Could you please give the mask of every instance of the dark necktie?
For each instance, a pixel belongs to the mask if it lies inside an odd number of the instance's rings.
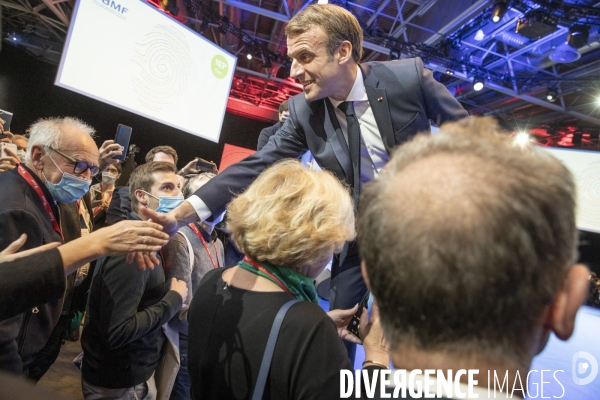
[[[360,129],[359,122],[355,114],[353,103],[352,101],[346,101],[339,104],[338,108],[344,112],[346,116],[349,150],[353,174],[351,183],[353,186],[353,196],[355,211],[357,210],[360,191],[360,140],[361,142],[360,133]]]

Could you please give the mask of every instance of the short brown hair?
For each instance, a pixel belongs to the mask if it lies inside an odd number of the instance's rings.
[[[289,111],[288,102],[288,100],[284,100],[279,106],[279,112],[280,114],[286,111]]]
[[[154,182],[153,172],[175,172],[176,170],[175,166],[167,162],[157,162],[151,161],[137,167],[132,173],[129,180],[129,193],[131,200],[131,207],[133,212],[137,213],[139,210],[139,204],[135,194],[135,190],[143,190],[149,193]]]
[[[384,331],[393,349],[412,346],[425,351],[453,352],[465,355],[477,353],[520,360],[527,355],[539,317],[558,289],[575,259],[577,236],[575,224],[575,189],[571,174],[558,160],[538,148],[520,149],[499,128],[491,117],[479,118],[471,117],[441,127],[440,133],[432,136],[420,136],[397,150],[378,178],[367,185],[361,196],[358,227],[360,255],[365,264],[372,291],[379,304]]]
[[[145,159],[146,163],[151,162],[153,161],[154,157],[157,153],[161,153],[161,152],[172,156],[174,160],[175,165],[177,165],[178,159],[177,153],[175,149],[173,147],[164,145],[166,146],[158,146],[153,148],[146,154]]]
[[[289,22],[285,29],[285,34],[289,37],[297,36],[306,32],[315,27],[320,27],[326,34],[328,38],[326,44],[329,56],[332,57],[336,50],[343,41],[349,41],[352,46],[352,56],[355,62],[359,63],[362,58],[363,52],[363,32],[356,18],[348,11],[342,7],[331,4],[313,4],[294,16]]]
[[[339,252],[346,241],[355,238],[355,223],[352,200],[348,189],[330,172],[313,171],[303,167],[298,160],[281,160],[267,169],[241,194],[228,205],[227,214],[227,227],[231,232],[231,236],[240,251],[252,258],[295,269],[319,261],[335,252]]]

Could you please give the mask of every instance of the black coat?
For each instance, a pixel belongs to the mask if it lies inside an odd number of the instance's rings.
[[[50,242],[62,242],[62,238],[54,229],[44,205],[38,195],[25,179],[21,177],[16,169],[0,174],[0,236],[0,249],[5,248],[23,233],[27,233],[27,240],[21,251],[37,247]],[[37,304],[35,308],[11,318],[0,322],[0,369],[18,373],[26,372],[28,366],[45,344],[60,316],[63,301],[62,296],[45,303]],[[60,221],[58,208],[44,184],[33,172],[29,171],[45,195],[50,204],[56,219]],[[29,296],[29,291],[23,291],[20,296]],[[20,272],[15,270],[15,275]]]
[[[194,193],[203,200],[213,214],[221,213],[231,198],[242,191],[266,168],[278,160],[286,158],[299,158],[309,149],[320,167],[334,173],[340,180],[348,182],[353,176],[348,148],[331,102],[327,98],[308,103],[303,92],[288,100],[290,116],[278,131],[261,150],[225,170]],[[434,80],[431,71],[424,69],[422,61],[418,58],[387,62],[371,62],[360,65],[369,102],[385,147],[390,155],[394,148],[408,140],[418,133],[430,131],[430,119],[439,125],[447,121],[457,120],[469,115],[443,85]]]

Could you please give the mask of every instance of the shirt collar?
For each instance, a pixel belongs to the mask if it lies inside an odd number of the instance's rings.
[[[368,99],[364,83],[363,75],[360,67],[358,67],[356,76],[355,81],[351,90],[347,97],[344,101],[368,101]],[[329,99],[336,109],[343,101],[333,99],[330,96]]]

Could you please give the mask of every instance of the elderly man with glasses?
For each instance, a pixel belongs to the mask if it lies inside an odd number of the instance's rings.
[[[99,172],[98,159],[98,148],[93,139],[94,129],[78,119],[68,117],[40,120],[32,125],[25,161],[16,168],[0,175],[0,203],[2,207],[0,213],[0,248],[4,248],[26,232],[27,238],[23,251],[48,243],[68,241],[70,233],[82,229],[77,221],[67,223],[67,218],[61,216],[57,202],[68,204],[76,202],[88,192],[92,176]],[[58,299],[35,307],[27,312],[0,323],[0,368],[19,374],[30,375],[30,366],[34,364],[49,338],[60,317],[64,299]]]

